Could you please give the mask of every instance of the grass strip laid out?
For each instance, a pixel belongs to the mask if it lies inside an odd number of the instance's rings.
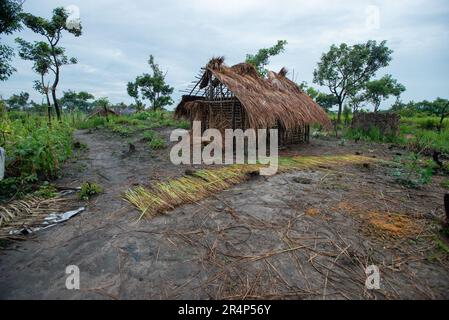
[[[191,175],[158,183],[149,188],[139,186],[127,191],[125,195],[125,199],[141,211],[140,219],[144,217],[150,217],[165,212],[183,204],[194,203],[218,192],[228,189],[233,186],[249,179],[251,175],[264,165],[256,164],[252,165],[248,164],[236,164],[224,167],[212,169],[204,169],[195,172]],[[324,166],[324,167],[344,165],[348,164],[372,162],[374,159],[361,156],[351,155],[344,155],[342,156],[311,156],[279,157],[279,164],[278,173]]]

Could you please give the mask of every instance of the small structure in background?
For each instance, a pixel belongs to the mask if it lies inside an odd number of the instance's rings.
[[[129,107],[127,107],[123,109],[115,110],[118,114],[123,115],[132,115],[138,112],[137,111],[135,108],[132,108],[128,106]]]
[[[109,116],[114,115],[112,116],[117,116],[118,114],[117,112],[107,107],[98,107],[89,114],[89,118],[96,116],[108,117]]]
[[[400,115],[393,113],[372,113],[358,112],[354,114],[351,125],[351,129],[359,130],[367,132],[376,127],[382,135],[395,135],[399,134]]]
[[[320,124],[326,127],[330,127],[330,121],[325,111],[294,83],[286,77],[287,72],[284,67],[278,73],[270,71],[267,78],[261,77],[253,66],[247,63],[242,63],[229,67],[224,64],[224,58],[220,57],[211,60],[193,83],[193,88],[184,96],[175,110],[175,118],[188,118],[189,120],[202,122],[202,133],[207,129],[212,128],[220,130],[223,134],[225,129],[278,129],[279,145],[285,145],[309,141],[311,124]]]

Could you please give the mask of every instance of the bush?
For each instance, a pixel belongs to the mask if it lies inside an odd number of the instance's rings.
[[[409,140],[408,145],[411,149],[419,152],[424,151],[429,151],[433,150],[449,154],[449,127],[439,133],[435,131],[421,130],[415,131],[413,137]]]
[[[391,174],[395,177],[397,182],[407,187],[412,188],[418,188],[430,182],[432,178],[434,170],[434,163],[430,160],[424,160],[417,154],[413,153],[405,157],[399,157],[395,158],[394,163],[394,168]]]
[[[103,117],[95,116],[91,118],[90,118],[78,124],[77,127],[79,129],[89,129],[103,127],[107,122],[105,118]]]
[[[449,190],[449,179],[446,179],[442,181],[441,184],[442,187]]]
[[[155,131],[151,130],[146,130],[143,134],[143,139],[144,141],[151,142],[157,135],[157,133]]]
[[[156,131],[150,130],[148,130],[144,132],[143,136],[143,140],[147,142],[149,147],[152,149],[162,149],[166,147],[165,140],[164,138],[159,135]]]
[[[349,140],[359,140],[376,142],[397,143],[401,142],[401,137],[396,135],[383,135],[377,127],[372,127],[366,131],[364,130],[348,128],[344,134],[344,137]]]
[[[18,117],[14,120],[10,120],[7,114],[4,114],[0,120],[0,145],[6,150],[6,167],[5,173],[6,179],[0,182],[0,188],[3,196],[8,196],[29,191],[29,185],[40,180],[51,180],[59,176],[62,163],[71,156],[73,147],[72,134],[73,130],[67,122],[54,122],[51,127],[48,127],[46,117],[32,116],[26,114],[22,117]]]
[[[102,188],[95,183],[87,182],[86,182],[82,184],[81,189],[79,192],[79,198],[82,200],[88,200],[92,198],[94,196],[102,192],[103,191]]]
[[[47,198],[46,199],[55,197],[57,194],[57,190],[54,186],[50,185],[46,180],[33,195],[43,198]]]
[[[151,149],[162,149],[166,147],[165,140],[162,138],[158,136],[154,138],[148,144]]]

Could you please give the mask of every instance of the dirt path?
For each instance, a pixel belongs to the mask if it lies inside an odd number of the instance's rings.
[[[193,205],[186,205],[154,219],[135,222],[138,212],[122,199],[122,193],[134,184],[147,185],[153,180],[183,175],[185,168],[172,165],[168,158],[169,149],[152,153],[138,137],[120,138],[104,131],[76,133],[76,139],[89,147],[66,166],[64,177],[57,181],[57,185],[75,187],[88,180],[98,182],[106,191],[88,204],[88,210],[64,224],[41,232],[33,239],[12,245],[0,253],[0,299],[113,299],[282,298],[302,299],[407,298],[449,298],[448,258],[439,252],[431,232],[436,220],[441,219],[443,214],[439,196],[442,191],[434,184],[421,190],[407,190],[394,183],[384,167],[375,165],[368,167],[352,166],[334,170],[323,168],[274,176],[267,179],[260,177]],[[362,153],[371,156],[389,158],[399,151],[372,145],[340,146],[334,141],[315,141],[312,145],[299,147],[285,152],[308,154]],[[400,213],[407,216],[401,222],[424,227],[410,230],[410,234],[391,236],[387,229],[380,229],[375,219],[377,213]],[[365,288],[365,267],[373,263],[381,270],[381,289],[370,291]],[[65,269],[69,265],[77,265],[81,272],[81,290],[67,290]],[[136,146],[135,152],[129,152],[129,140]],[[310,183],[298,183],[298,177],[310,179]],[[162,131],[166,138],[170,131]]]

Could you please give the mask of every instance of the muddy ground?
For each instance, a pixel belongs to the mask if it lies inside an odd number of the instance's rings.
[[[436,235],[444,217],[442,199],[444,191],[439,185],[442,177],[434,177],[433,182],[420,189],[408,189],[395,182],[388,167],[380,163],[319,168],[277,175],[269,178],[258,177],[198,203],[186,205],[152,219],[136,221],[139,212],[122,199],[123,192],[135,185],[148,185],[155,181],[181,176],[187,167],[172,165],[169,160],[169,148],[152,152],[138,136],[123,138],[102,130],[76,132],[76,139],[87,147],[65,165],[64,176],[55,183],[65,187],[78,187],[83,181],[95,181],[104,188],[104,193],[87,203],[87,210],[64,224],[40,232],[26,241],[12,243],[0,252],[0,299],[13,299],[263,299],[426,299],[449,298],[449,259],[441,247],[448,244]],[[296,146],[284,151],[285,154],[316,155],[352,154],[357,153],[378,159],[388,159],[406,151],[381,145],[346,142],[343,146],[336,139],[312,141],[309,145]],[[81,271],[80,290],[67,290],[65,269],[69,265],[77,265]],[[365,268],[374,264],[380,269],[380,290],[367,290]],[[129,141],[135,145],[136,151],[129,151]],[[170,130],[161,130],[167,139]]]

